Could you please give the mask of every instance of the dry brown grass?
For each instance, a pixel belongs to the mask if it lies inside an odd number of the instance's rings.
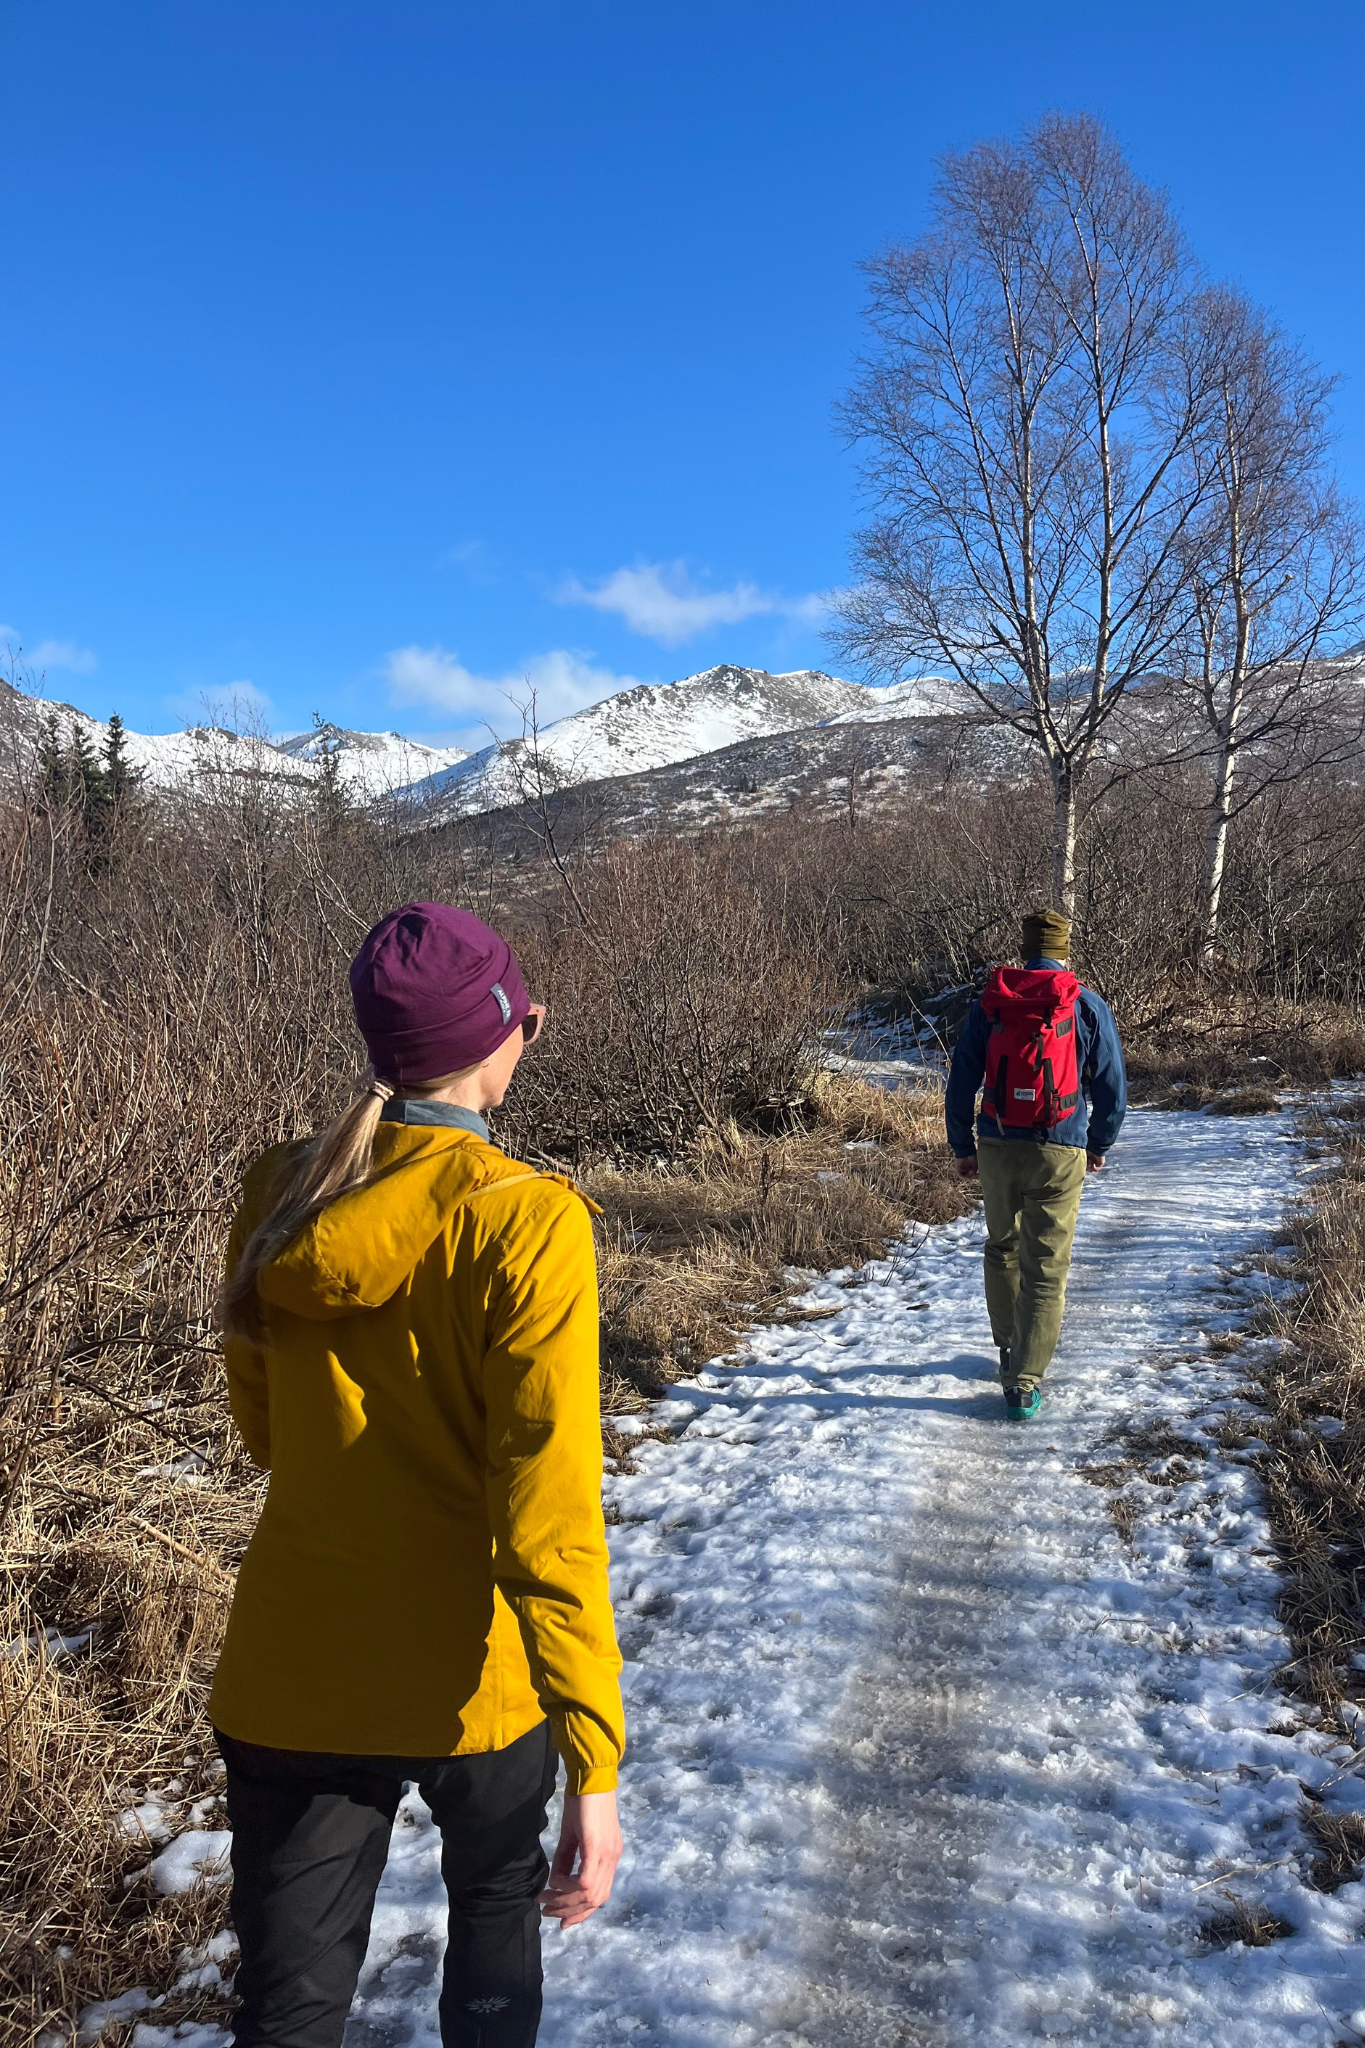
[[[1333,1079],[1365,1074],[1365,1028],[1357,1007],[1325,1002],[1296,1005],[1223,986],[1203,992],[1185,989],[1173,1000],[1175,1015],[1161,1026],[1130,1038],[1125,1048],[1133,1099],[1163,1108],[1210,1108],[1223,1113],[1259,1113],[1277,1107],[1276,1089],[1319,1086]]]
[[[1303,1827],[1318,1852],[1310,1869],[1310,1883],[1319,1891],[1334,1892],[1358,1877],[1365,1858],[1365,1816],[1357,1812],[1330,1811],[1323,1806],[1306,1803],[1302,1818]]]
[[[1229,1907],[1206,1919],[1199,1927],[1199,1938],[1211,1947],[1225,1949],[1241,1944],[1247,1947],[1263,1947],[1294,1934],[1292,1926],[1265,1908],[1229,1894]]]
[[[937,1222],[962,1213],[972,1198],[954,1177],[942,1133],[942,1094],[937,1085],[891,1094],[849,1077],[822,1073],[811,1083],[803,1127],[782,1138],[769,1138],[728,1125],[703,1135],[691,1155],[673,1166],[647,1169],[599,1169],[584,1175],[584,1185],[605,1210],[601,1236],[605,1387],[608,1413],[638,1408],[671,1380],[709,1358],[732,1351],[742,1331],[756,1322],[792,1316],[790,1272],[859,1265],[883,1253],[910,1221]]]
[[[6,1242],[0,1301],[0,1505],[4,1510],[0,1581],[0,1713],[0,2034],[18,2044],[68,2031],[83,2006],[140,1984],[162,1989],[178,1961],[222,1916],[219,1894],[161,1898],[149,1884],[150,1844],[120,1827],[120,1815],[160,1787],[173,1826],[215,1793],[203,1704],[239,1553],[254,1511],[256,1488],[228,1426],[209,1312],[231,1166],[254,1133],[233,1124],[228,1076],[242,1046],[220,1031],[214,1051],[187,1019],[159,1017],[145,990],[101,1004],[82,991],[71,1003],[0,1018],[11,1136],[0,1173],[0,1211]],[[176,1037],[186,1065],[204,1081],[206,1100],[186,1106],[176,1081]]]
[[[1273,1113],[1282,1107],[1278,1097],[1268,1089],[1256,1087],[1241,1087],[1215,1096],[1206,1104],[1209,1114],[1228,1116],[1257,1115]]]
[[[192,1804],[206,1825],[216,1825],[207,1804],[217,1795],[209,1755],[163,1733],[176,1712],[143,1683],[140,1720],[127,1722],[110,1690],[118,1686],[117,1660],[98,1653],[51,1656],[40,1638],[30,1649],[0,1662],[0,1707],[5,1723],[4,1785],[0,1795],[5,1895],[3,1978],[8,2035],[18,2041],[65,2030],[90,2001],[117,1995],[135,1985],[162,1985],[173,1976],[179,1958],[221,1925],[222,1894],[208,1885],[174,1897],[160,1897],[149,1882],[150,1844],[119,1829],[117,1817],[154,1784],[180,1788],[163,1800],[171,1822],[187,1823]],[[165,1602],[142,1625],[142,1645],[154,1656],[161,1640],[156,1626]]]
[[[1356,1118],[1325,1115],[1322,1137],[1339,1149],[1339,1163],[1292,1222],[1290,1236],[1303,1284],[1291,1304],[1265,1317],[1266,1330],[1281,1340],[1270,1357],[1255,1368],[1255,1383],[1264,1407],[1248,1424],[1271,1448],[1264,1469],[1270,1519],[1289,1570],[1281,1605],[1296,1656],[1285,1682],[1349,1733],[1355,1714],[1339,1712],[1344,1702],[1365,1702],[1365,1675],[1354,1663],[1365,1642],[1359,1579],[1365,1568],[1365,1149],[1355,1137]]]
[[[221,1923],[222,1894],[210,1888],[163,1899],[148,1881],[153,1844],[120,1826],[120,1815],[155,1793],[173,1831],[191,1823],[212,1827],[219,1785],[202,1707],[231,1591],[230,1560],[246,1537],[257,1491],[225,1442],[225,1468],[199,1488],[182,1490],[148,1472],[147,1460],[165,1455],[137,1423],[115,1427],[66,1456],[54,1432],[35,1446],[26,1483],[29,1556],[8,1549],[2,1628],[11,1648],[0,1660],[0,1719],[4,1730],[0,1807],[0,2006],[8,2037],[21,2042],[69,2025],[85,2005],[142,1984],[164,1989],[182,1955]]]

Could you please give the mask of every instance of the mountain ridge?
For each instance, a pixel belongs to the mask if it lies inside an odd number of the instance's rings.
[[[206,722],[166,734],[144,734],[125,728],[125,752],[130,765],[144,773],[150,789],[168,793],[208,774],[255,772],[310,784],[321,780],[324,749],[331,748],[341,784],[362,802],[393,795],[467,758],[464,749],[433,747],[394,731],[378,733],[355,731],[326,722],[305,732],[278,736],[239,732]],[[42,743],[51,719],[64,739],[79,732],[99,754],[107,741],[109,725],[65,701],[36,697],[0,679],[0,729],[31,755]]]
[[[171,792],[209,774],[261,773],[305,784],[318,782],[329,750],[344,789],[361,802],[393,798],[440,817],[469,815],[524,800],[531,791],[567,788],[665,768],[742,743],[817,727],[942,714],[950,686],[935,678],[918,679],[879,690],[811,669],[778,673],[720,664],[669,683],[637,685],[536,728],[531,705],[527,732],[471,753],[456,747],[434,747],[394,731],[370,733],[328,723],[294,734],[241,733],[207,723],[160,735],[125,730],[126,755],[155,791]],[[105,747],[109,725],[67,703],[35,696],[0,683],[0,724],[31,758],[53,718],[63,733],[81,732],[97,753]]]
[[[493,742],[410,792],[440,816],[470,815],[546,792],[649,772],[720,751],[739,743],[836,723],[914,717],[944,710],[942,695],[949,687],[938,678],[917,679],[883,692],[812,669],[777,672],[720,664],[667,684],[641,684],[538,728],[532,722],[522,737]]]

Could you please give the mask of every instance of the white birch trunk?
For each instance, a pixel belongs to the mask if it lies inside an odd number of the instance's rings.
[[[1203,869],[1203,905],[1201,963],[1206,970],[1216,961],[1219,931],[1221,896],[1237,754],[1236,725],[1232,713],[1220,753],[1206,836]]]
[[[1062,770],[1054,769],[1053,884],[1053,907],[1070,917],[1073,911],[1074,901],[1076,818],[1076,799],[1074,781],[1069,769]]]

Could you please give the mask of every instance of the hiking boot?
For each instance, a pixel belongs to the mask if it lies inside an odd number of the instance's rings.
[[[1038,1416],[1041,1409],[1041,1398],[1037,1386],[1032,1384],[1022,1384],[1018,1386],[1004,1388],[1007,1416],[1010,1421],[1028,1421]]]

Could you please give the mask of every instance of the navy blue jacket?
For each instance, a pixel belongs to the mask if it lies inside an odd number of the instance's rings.
[[[1113,1015],[1105,1001],[1082,986],[1075,1006],[1082,1098],[1073,1111],[1059,1123],[1043,1130],[998,1128],[993,1117],[981,1116],[976,1127],[987,1138],[1072,1145],[1105,1155],[1117,1139],[1127,1108],[1127,1081],[1120,1041]],[[977,1095],[984,1079],[990,1025],[980,1001],[973,1005],[954,1050],[945,1097],[945,1119],[949,1144],[957,1157],[966,1159],[977,1151],[972,1119]],[[1024,964],[1031,969],[1058,969],[1065,964],[1042,956]]]

